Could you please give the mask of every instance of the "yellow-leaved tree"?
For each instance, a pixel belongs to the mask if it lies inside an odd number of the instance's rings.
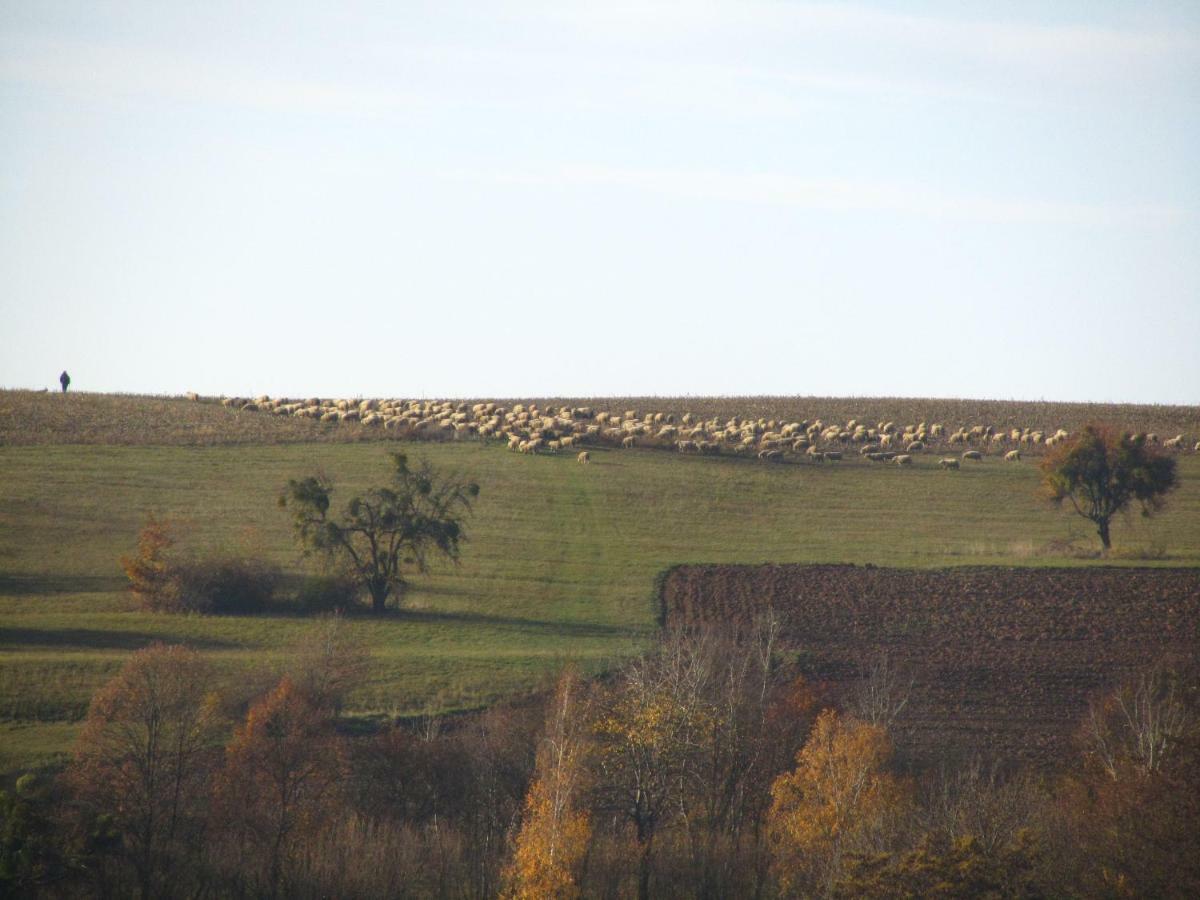
[[[797,756],[795,769],[778,777],[772,786],[772,803],[768,816],[768,827],[775,859],[774,871],[784,895],[828,893],[837,877],[844,854],[880,850],[890,828],[911,802],[908,787],[886,769],[893,749],[885,729],[827,709],[820,714],[809,738]]]
[[[586,720],[586,687],[575,669],[567,669],[560,678],[538,755],[534,778],[526,798],[522,824],[517,836],[514,857],[505,872],[506,896],[518,900],[545,900],[549,898],[574,898],[580,895],[581,872],[591,835],[590,815],[582,803],[582,781],[585,770],[583,757],[587,749],[584,727]]]

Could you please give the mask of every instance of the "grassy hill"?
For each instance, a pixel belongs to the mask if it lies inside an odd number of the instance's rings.
[[[406,449],[476,478],[483,488],[461,564],[414,580],[406,610],[382,619],[358,616],[350,625],[373,652],[372,676],[352,698],[353,715],[378,716],[473,707],[534,685],[569,658],[597,671],[651,639],[656,626],[653,587],[655,573],[675,563],[848,562],[918,567],[964,564],[1085,565],[1077,550],[1095,543],[1087,524],[1036,499],[1037,466],[988,460],[959,472],[940,471],[926,458],[912,470],[848,460],[842,464],[774,466],[747,459],[690,457],[650,450],[594,451],[592,465],[579,466],[570,455],[530,457],[473,442],[405,445]],[[308,440],[271,432],[313,423],[256,417],[183,400],[7,394],[0,402],[0,681],[0,771],[35,764],[67,749],[92,692],[135,649],[153,640],[186,642],[208,654],[234,684],[254,681],[262,670],[283,665],[289,644],[313,624],[304,616],[194,617],[145,614],[131,608],[118,560],[132,549],[144,515],[152,511],[173,520],[188,545],[257,553],[298,577],[304,570],[276,497],[285,481],[323,467],[346,494],[372,484],[387,473],[386,441],[353,439]],[[1161,517],[1116,524],[1117,564],[1200,566],[1200,456],[1180,456],[1182,485]],[[125,409],[120,441],[96,431],[74,443],[65,411],[93,424]],[[200,415],[211,429],[203,439],[176,439]],[[28,431],[16,415],[32,416]]]

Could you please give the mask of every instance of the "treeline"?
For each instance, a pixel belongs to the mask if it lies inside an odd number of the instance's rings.
[[[57,778],[24,777],[0,801],[0,893],[35,896],[160,897],[883,897],[1200,896],[1200,707],[1195,679],[1158,666],[1097,700],[1079,729],[1078,752],[1055,772],[1008,771],[979,764],[933,772],[907,773],[894,760],[888,727],[919,703],[902,675],[880,660],[846,709],[830,709],[777,645],[778,623],[767,617],[740,631],[713,629],[668,635],[655,650],[596,680],[568,670],[538,699],[497,707],[470,718],[352,736],[338,729],[341,703],[364,675],[365,657],[331,618],[291,654],[291,671],[250,699],[221,694],[206,660],[184,647],[157,645],[139,651],[94,698],[72,759]]]

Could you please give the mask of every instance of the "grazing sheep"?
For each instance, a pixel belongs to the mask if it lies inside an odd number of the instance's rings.
[[[956,470],[960,469],[960,461],[955,458],[943,458],[939,460],[939,466],[945,469],[952,469]]]
[[[914,440],[907,445],[906,450],[909,454],[916,452],[923,451],[925,447],[924,443],[919,440]]]
[[[622,447],[627,449],[635,447],[636,442],[636,438],[632,435],[628,435],[623,438],[621,442]]]
[[[982,452],[975,450],[969,450],[962,453],[962,460],[969,460],[982,461]]]
[[[825,451],[824,458],[829,461],[842,461],[842,453],[839,451]]]
[[[822,451],[818,451],[815,447],[810,447],[806,453],[806,454],[813,462],[823,463],[826,458],[826,453]]]
[[[556,453],[562,446],[561,440],[549,440],[546,445],[548,450]]]
[[[693,440],[680,440],[676,442],[677,449],[680,453],[691,452],[695,452],[699,449],[697,443]]]
[[[590,462],[590,452],[585,450],[580,452],[577,456],[577,461],[580,463],[585,464]]]
[[[1200,453],[1200,441],[1198,441],[1193,448],[1194,452],[1196,452]]]
[[[1180,446],[1183,441],[1183,435],[1181,433],[1175,437],[1164,441],[1163,446],[1167,448],[1175,448]]]
[[[908,466],[913,464],[912,456],[908,454],[899,454],[894,457],[895,464],[902,466]]]
[[[758,458],[765,461],[776,462],[781,462],[783,459],[783,453],[779,450],[770,449],[759,451]]]
[[[1004,458],[1005,461],[1015,462],[1021,460],[1021,454],[1019,449],[1015,449],[1005,453]]]

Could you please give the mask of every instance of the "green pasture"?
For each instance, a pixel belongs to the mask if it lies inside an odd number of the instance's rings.
[[[482,489],[461,564],[414,579],[403,610],[381,618],[357,615],[348,624],[373,653],[370,679],[353,695],[351,715],[377,717],[477,707],[535,685],[569,659],[595,672],[644,645],[655,629],[654,575],[671,564],[690,562],[845,562],[903,566],[1095,564],[1071,551],[1098,546],[1088,524],[1037,499],[1037,465],[988,459],[957,472],[939,470],[930,456],[911,469],[861,462],[773,465],[745,459],[688,457],[652,450],[592,451],[592,464],[579,465],[571,454],[535,458],[474,443],[404,445],[404,449],[477,479]],[[125,591],[118,557],[131,551],[147,511],[176,522],[183,546],[257,554],[272,560],[297,579],[306,571],[276,497],[286,480],[322,468],[333,476],[343,497],[387,475],[386,445],[325,443],[200,447],[49,446],[0,448],[0,772],[46,762],[68,749],[92,692],[136,649],[156,640],[187,643],[211,657],[230,690],[249,690],[286,664],[288,648],[313,622],[300,614],[247,617],[168,616],[137,612]],[[1200,457],[1180,458],[1181,487],[1157,519],[1121,521],[1113,528],[1119,565],[1200,565]]]

